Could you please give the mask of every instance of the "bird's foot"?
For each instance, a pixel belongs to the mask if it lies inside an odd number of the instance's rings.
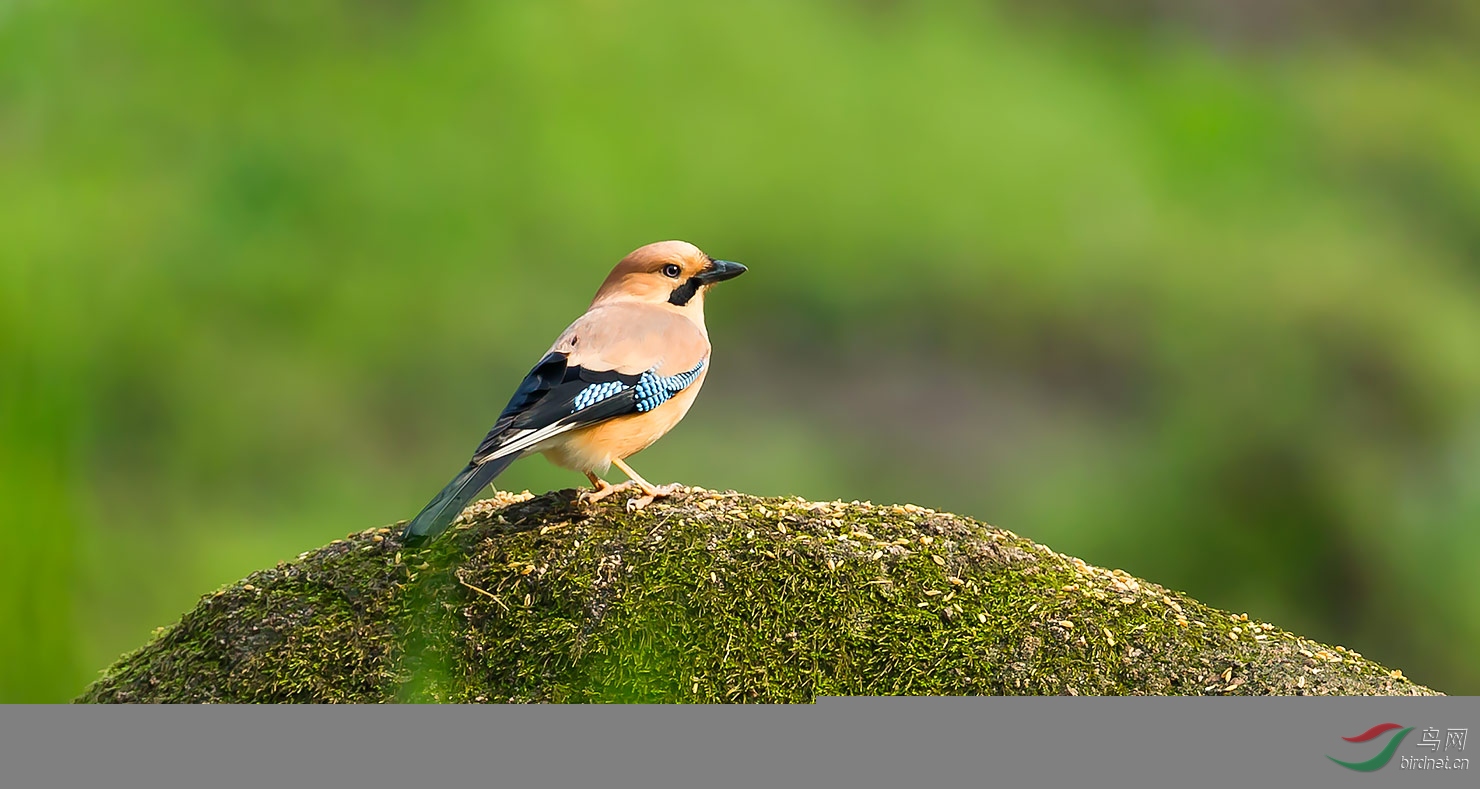
[[[578,502],[582,504],[593,504],[601,501],[613,495],[629,490],[636,485],[630,480],[614,485],[598,479],[595,483],[593,490],[580,492],[578,496]]]
[[[659,498],[665,498],[684,491],[684,486],[676,483],[666,485],[642,487],[643,495],[630,499],[626,505],[627,511],[632,512],[641,510]]]

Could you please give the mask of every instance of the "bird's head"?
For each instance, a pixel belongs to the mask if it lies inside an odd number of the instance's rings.
[[[654,243],[639,248],[622,259],[611,272],[596,294],[593,304],[612,301],[638,301],[667,304],[679,309],[701,311],[705,292],[715,283],[738,276],[747,270],[745,266],[735,262],[713,259],[693,245],[682,241],[673,240]]]

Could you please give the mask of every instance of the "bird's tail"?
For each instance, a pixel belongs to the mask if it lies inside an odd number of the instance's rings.
[[[443,532],[462,511],[487,485],[517,457],[517,452],[505,457],[493,459],[480,464],[471,463],[442,489],[407,526],[402,534],[402,543],[409,548],[417,547],[433,539]]]

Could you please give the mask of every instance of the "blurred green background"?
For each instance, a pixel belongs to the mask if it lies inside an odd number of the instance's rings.
[[[649,241],[680,237],[752,268],[709,300],[716,367],[688,420],[635,463],[649,479],[812,498],[906,502],[953,510],[1372,657],[1448,693],[1480,693],[1480,147],[1480,6],[1462,2],[1331,1],[759,2],[742,4],[376,0],[0,1],[0,502],[0,701],[62,701],[217,587],[348,533],[412,516],[464,462],[519,380],[624,253]],[[499,486],[540,491],[585,482],[536,458],[514,465]]]

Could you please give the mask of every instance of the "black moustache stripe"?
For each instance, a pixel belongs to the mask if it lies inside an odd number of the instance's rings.
[[[691,276],[681,285],[673,290],[668,300],[672,304],[679,306],[685,306],[697,293],[702,284],[697,276]]]

